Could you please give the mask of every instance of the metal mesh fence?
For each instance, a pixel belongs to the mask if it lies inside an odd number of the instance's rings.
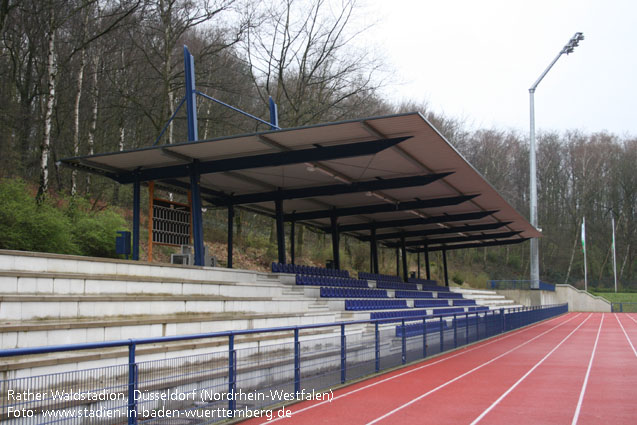
[[[231,418],[249,418],[260,414],[264,416],[274,406],[284,406],[315,393],[326,392],[338,385],[428,357],[551,317],[567,312],[567,304],[548,308],[524,308],[475,312],[448,316],[412,318],[389,321],[368,321],[209,334],[206,338],[218,338],[216,351],[206,352],[191,344],[198,354],[166,358],[166,353],[156,347],[143,361],[135,360],[135,349],[139,344],[166,342],[169,338],[162,339],[110,342],[108,346],[129,345],[129,363],[65,372],[28,376],[29,371],[17,371],[12,378],[0,381],[0,409],[4,423],[9,425],[26,424],[138,424],[169,425],[214,423]],[[49,347],[0,351],[0,356],[37,354],[90,348],[86,346],[58,346],[53,350]],[[171,337],[182,340],[200,340],[202,335]],[[250,339],[235,340],[235,336],[251,333]]]

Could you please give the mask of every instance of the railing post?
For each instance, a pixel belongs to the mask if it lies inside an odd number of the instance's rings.
[[[346,346],[345,325],[341,323],[341,384],[344,384],[346,380]]]
[[[135,356],[136,344],[131,339],[129,346],[129,360],[128,383],[128,425],[137,425],[137,401],[135,395],[135,391],[137,390],[138,382],[138,371]]]
[[[454,339],[454,349],[457,348],[457,316],[455,313],[453,316],[453,321]]]
[[[380,371],[380,340],[379,327],[379,323],[375,321],[375,371],[378,372]]]
[[[401,349],[402,357],[402,364],[406,364],[406,333],[405,320],[403,319],[401,323],[402,323],[402,330],[403,328],[401,344],[402,342],[402,351]]]
[[[426,317],[423,317],[423,358],[426,358],[427,356],[427,328]]]
[[[228,364],[228,408],[230,412],[234,412],[236,405],[235,395],[236,389],[236,352],[234,348],[234,334],[230,334],[229,337],[228,357],[229,355]]]
[[[297,397],[300,392],[300,349],[299,334],[299,330],[297,327],[294,331],[294,390]]]
[[[442,316],[439,316],[439,322],[440,328],[439,333],[440,331],[440,352],[443,352],[444,350],[444,333],[443,320]]]
[[[465,314],[465,345],[468,345],[469,343],[469,325],[468,318],[469,316],[467,312]]]

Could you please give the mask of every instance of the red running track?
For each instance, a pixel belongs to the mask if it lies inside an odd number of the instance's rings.
[[[637,315],[606,313],[569,313],[393,372],[336,391],[331,402],[302,402],[289,407],[292,417],[267,421],[255,419],[243,423],[251,425],[275,423],[286,424],[436,424],[475,424],[514,425],[537,424],[606,425],[637,424]]]

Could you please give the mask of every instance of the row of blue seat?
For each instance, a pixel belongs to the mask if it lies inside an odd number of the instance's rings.
[[[459,307],[454,307],[450,308],[442,308],[434,309],[433,312],[434,315],[445,314],[450,314],[448,315],[459,313],[464,313],[466,309]]]
[[[449,299],[454,298],[463,298],[463,296],[461,293],[449,292],[442,292],[438,293],[438,298],[445,298]]]
[[[388,281],[377,281],[376,286],[378,288],[388,289],[405,290],[418,290],[418,288],[416,284],[403,283]]]
[[[370,300],[364,299],[360,300],[354,299],[346,299],[345,302],[345,309],[354,311],[367,310],[395,309],[403,309],[408,308],[405,300],[376,300],[378,299]]]
[[[416,299],[414,302],[414,307],[418,308],[425,307],[434,307],[449,306],[449,304],[448,300],[440,299]]]
[[[383,290],[367,289],[350,288],[328,287],[320,287],[320,296],[323,297],[348,298],[388,298],[387,291]]]
[[[397,290],[395,293],[395,297],[398,298],[433,298],[433,294],[431,292],[411,291]]]
[[[453,301],[453,305],[456,306],[469,306],[474,305],[476,304],[475,300],[467,299],[454,299]]]
[[[449,292],[450,291],[449,287],[444,286],[430,285],[422,285],[422,290],[427,291],[445,292]]]
[[[380,281],[378,280],[386,281],[399,282],[403,282],[402,278],[399,276],[372,273],[364,272],[358,272],[358,278],[361,279],[369,280],[373,280]]]
[[[469,307],[469,309],[468,310],[472,312],[475,311],[484,311],[489,310],[489,307],[487,306],[477,306],[473,307]]]
[[[291,264],[285,264],[274,262],[272,264],[272,272],[277,273],[290,273],[306,275],[339,277],[349,278],[349,272],[345,270],[330,269],[326,268]]]
[[[408,317],[421,317],[427,315],[427,310],[404,310],[400,311],[396,311],[376,312],[370,314],[370,319],[386,319]]]
[[[298,274],[296,276],[296,284],[299,285],[324,286],[339,287],[364,288],[368,288],[366,281],[356,279],[339,277],[313,276]]]

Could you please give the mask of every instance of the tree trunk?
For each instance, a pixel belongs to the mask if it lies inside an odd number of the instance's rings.
[[[79,137],[80,127],[79,123],[80,107],[81,96],[82,94],[83,77],[86,61],[86,53],[84,48],[80,54],[80,66],[78,72],[76,85],[77,89],[75,100],[73,120],[73,152],[74,156],[79,156]],[[71,176],[71,195],[74,196],[77,194],[77,170],[73,169]]]
[[[303,256],[304,254],[303,250],[304,238],[304,228],[303,224],[298,226],[297,235],[297,241],[295,249],[296,249],[296,253],[299,258]]]
[[[99,54],[95,54],[93,61],[94,65],[93,84],[93,102],[92,113],[87,142],[89,155],[94,155],[94,148],[95,136],[97,124],[98,112],[99,96],[98,75],[100,64]],[[86,184],[86,195],[90,195],[90,188],[91,180],[90,173],[87,173]]]
[[[44,131],[41,147],[40,168],[40,183],[37,198],[39,204],[47,197],[49,182],[49,174],[48,163],[49,159],[53,109],[55,101],[56,78],[57,74],[57,66],[55,54],[55,41],[56,33],[54,26],[53,12],[51,10],[47,47],[47,91],[45,96]]]

